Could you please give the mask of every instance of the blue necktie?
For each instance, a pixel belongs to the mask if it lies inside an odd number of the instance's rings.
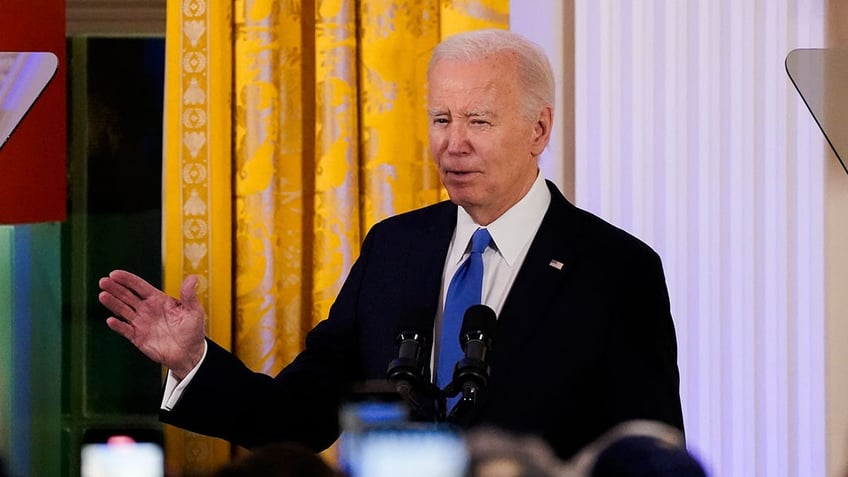
[[[464,356],[460,346],[459,336],[465,312],[470,306],[481,303],[483,272],[483,262],[482,255],[491,242],[491,237],[487,229],[479,228],[473,235],[470,255],[459,267],[451,280],[446,297],[440,339],[437,384],[442,389],[451,382],[455,364]],[[448,400],[451,404],[458,400],[458,396]]]

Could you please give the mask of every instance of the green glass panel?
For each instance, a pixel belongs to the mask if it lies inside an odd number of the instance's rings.
[[[104,322],[110,313],[97,300],[99,279],[117,268],[127,269],[144,277],[157,287],[161,284],[161,219],[162,119],[164,68],[164,40],[160,38],[75,37],[70,39],[68,51],[72,62],[70,88],[69,215],[63,229],[64,340],[63,387],[65,476],[79,476],[80,455],[83,437],[104,430],[147,429],[161,436],[161,425],[158,421],[162,374],[161,367],[145,357],[127,341],[110,330]]]

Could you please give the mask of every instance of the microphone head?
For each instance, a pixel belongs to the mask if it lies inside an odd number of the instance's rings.
[[[481,304],[470,306],[465,312],[462,325],[459,339],[461,345],[464,349],[466,343],[471,339],[483,339],[490,342],[493,337],[497,321],[495,312],[488,306]]]
[[[433,318],[421,309],[413,309],[404,311],[399,320],[395,341],[398,351],[398,356],[389,363],[387,374],[388,379],[394,382],[403,384],[403,381],[416,382],[422,377],[424,362],[432,335]]]
[[[424,338],[422,345],[427,345],[432,340],[433,326],[433,316],[422,309],[412,309],[404,311],[399,320],[396,332],[397,339],[401,340],[412,335],[418,335]]]

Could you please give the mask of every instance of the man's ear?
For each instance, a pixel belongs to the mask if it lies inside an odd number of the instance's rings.
[[[531,142],[531,153],[535,156],[541,155],[548,143],[550,139],[552,123],[552,106],[546,105],[541,111],[538,118],[533,127],[533,134]]]

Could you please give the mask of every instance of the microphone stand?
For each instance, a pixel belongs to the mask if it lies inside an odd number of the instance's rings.
[[[418,382],[402,379],[393,381],[395,389],[398,394],[409,407],[410,417],[413,421],[419,421],[430,422],[439,420],[439,402],[445,400],[440,397],[438,388],[430,382]],[[432,407],[428,407],[425,403],[426,399],[436,399],[436,416],[433,416]]]
[[[445,398],[461,393],[461,397],[445,420],[462,426],[469,419],[471,411],[476,407],[480,391],[488,385],[489,367],[482,359],[465,357],[457,363],[454,378],[443,392]]]
[[[470,412],[476,407],[479,390],[475,387],[470,387],[463,390],[461,398],[454,406],[450,413],[446,418],[447,422],[463,426],[466,424],[470,416]]]
[[[401,378],[396,377],[392,380],[398,393],[409,405],[414,417],[418,420],[453,423],[459,425],[464,425],[469,418],[472,410],[476,407],[480,393],[488,384],[488,366],[480,360],[465,358],[458,363],[454,379],[448,385],[441,389],[431,382],[408,375]],[[435,403],[435,416],[432,415],[421,401],[421,397],[433,399]],[[448,414],[447,399],[461,393],[460,398]]]
[[[440,423],[445,421],[461,425],[466,424],[477,404],[479,394],[488,384],[490,370],[486,358],[492,344],[492,334],[495,328],[496,318],[494,311],[483,304],[469,307],[464,316],[460,338],[460,344],[466,356],[455,364],[452,381],[443,389],[425,379],[422,361],[422,351],[427,343],[427,337],[415,331],[403,331],[397,338],[399,349],[398,357],[389,364],[388,377],[395,385],[398,392],[418,415],[425,418],[429,417],[415,392],[418,387],[427,397],[435,400],[435,420]],[[463,394],[448,415],[447,399],[461,393]]]

